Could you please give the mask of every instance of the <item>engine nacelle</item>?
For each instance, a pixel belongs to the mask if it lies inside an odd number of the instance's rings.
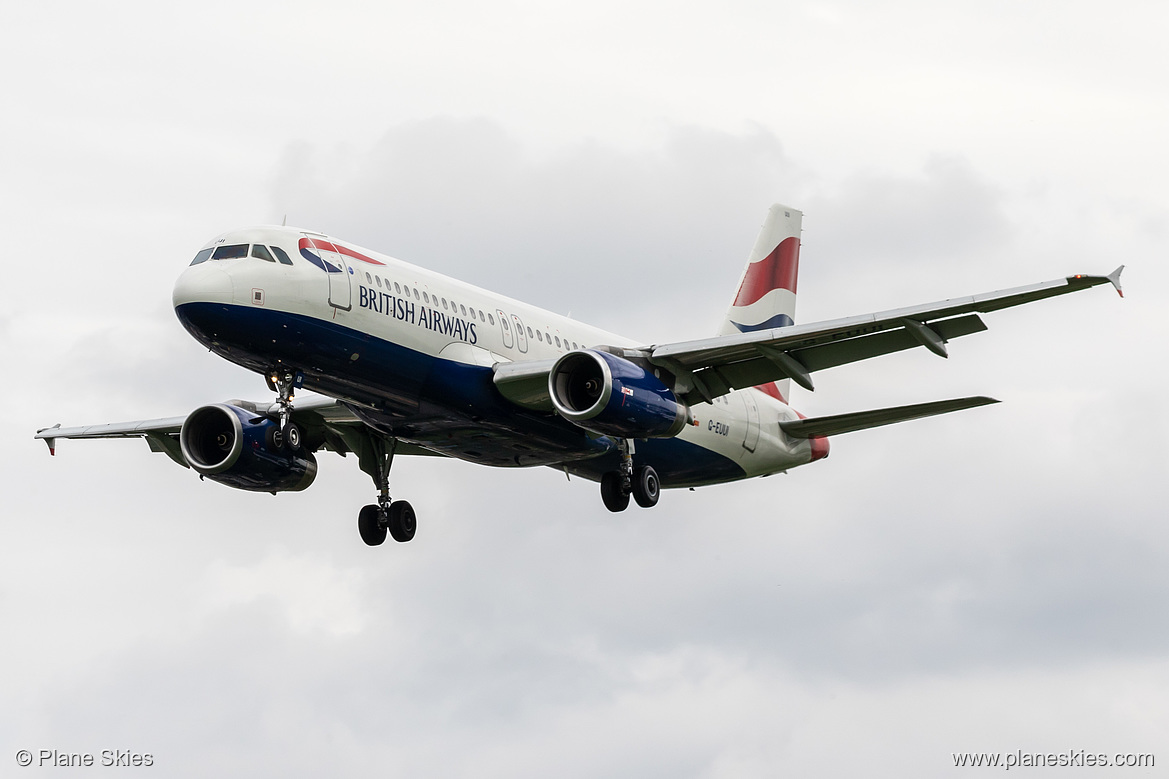
[[[217,482],[239,489],[262,492],[297,491],[307,488],[315,479],[317,468],[315,457],[308,451],[293,453],[279,443],[279,425],[273,420],[259,417],[253,412],[227,403],[199,407],[189,415],[181,428],[180,443],[182,454],[189,465],[199,473]]]
[[[686,405],[678,400],[672,391],[655,376],[631,361],[598,350],[579,350],[567,353],[556,362],[549,375],[549,391],[555,408],[560,415],[583,428],[600,434],[629,438],[675,437],[686,425],[689,415]]]

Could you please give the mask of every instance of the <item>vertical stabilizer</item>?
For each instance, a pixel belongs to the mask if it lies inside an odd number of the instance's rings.
[[[777,203],[771,207],[748,259],[748,263],[737,288],[737,292],[719,332],[723,335],[794,325],[802,212]],[[788,398],[788,380],[783,380],[773,393],[771,385],[759,388],[770,394]]]

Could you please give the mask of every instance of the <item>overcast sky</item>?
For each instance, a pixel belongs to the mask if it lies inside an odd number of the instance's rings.
[[[1169,139],[1169,6],[1152,2],[912,2],[552,3],[443,1],[370,11],[367,3],[211,2],[189,6],[131,2],[6,4],[0,71],[6,105],[0,131],[0,209],[7,281],[0,287],[2,533],[0,554],[0,773],[10,775],[17,749],[151,752],[157,776],[581,777],[941,776],[962,751],[1155,753],[1158,768],[1102,773],[1169,774],[1169,539],[1165,408]],[[595,485],[549,470],[495,470],[433,459],[395,462],[392,492],[416,506],[421,530],[410,545],[363,546],[355,515],[376,493],[353,459],[323,453],[318,481],[305,494],[251,495],[202,481],[135,441],[62,442],[55,459],[32,436],[36,428],[175,415],[232,397],[269,398],[262,380],[205,352],[180,328],[169,303],[174,280],[206,239],[235,227],[281,221],[319,230],[650,343],[706,336],[717,329],[768,205],[777,200],[805,210],[798,321],[807,322],[1126,266],[1124,300],[1105,287],[984,317],[990,331],[953,342],[949,361],[920,350],[826,371],[792,403],[809,416],[985,393],[1003,404],[833,439],[831,458],[778,477],[664,495],[654,511],[606,512]]]

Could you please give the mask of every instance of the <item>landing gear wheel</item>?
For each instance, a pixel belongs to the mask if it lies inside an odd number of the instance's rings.
[[[660,491],[660,483],[655,470],[650,466],[643,466],[635,469],[633,473],[632,486],[633,496],[638,505],[644,508],[651,508],[658,502]]]
[[[376,546],[381,544],[385,541],[387,533],[386,527],[381,522],[381,512],[378,505],[365,505],[360,511],[358,521],[359,531],[362,539],[368,546]]]
[[[417,525],[415,512],[410,504],[405,501],[395,501],[390,505],[388,518],[389,532],[396,542],[408,542],[414,537]]]
[[[621,474],[615,470],[603,474],[601,481],[601,496],[606,508],[612,512],[622,512],[628,507],[630,498],[629,493],[625,491]]]
[[[292,452],[296,452],[300,451],[302,444],[301,432],[295,423],[288,421],[281,427],[281,439],[284,445]]]

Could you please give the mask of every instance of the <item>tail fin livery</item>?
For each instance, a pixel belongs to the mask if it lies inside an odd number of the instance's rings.
[[[776,203],[771,207],[750,254],[736,294],[719,331],[719,336],[794,325],[802,212]],[[776,386],[759,387],[768,394],[787,399],[789,380],[784,380]]]
[[[794,320],[802,212],[777,204],[772,206],[751,252],[735,298],[719,331],[720,336],[792,325]]]

